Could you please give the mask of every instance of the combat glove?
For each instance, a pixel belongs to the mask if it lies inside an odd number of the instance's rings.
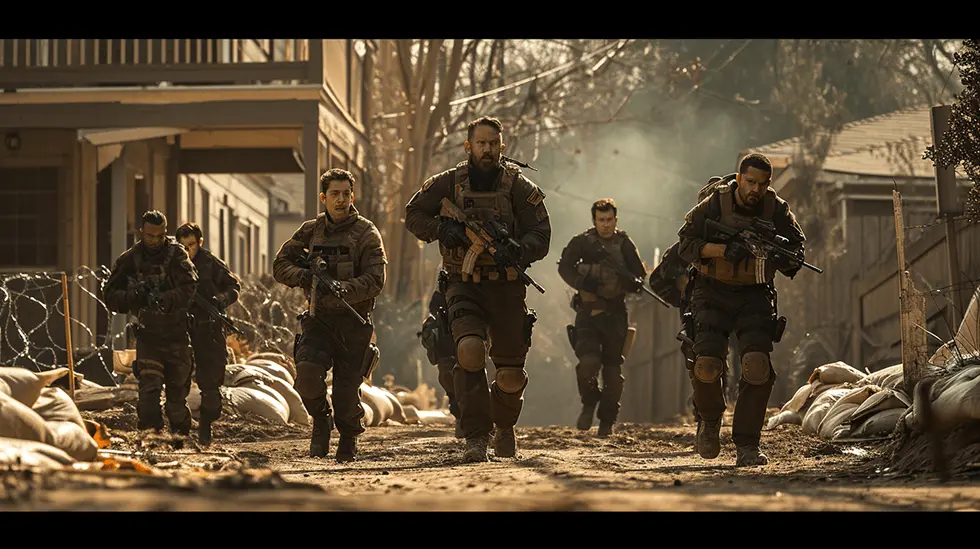
[[[469,239],[466,234],[465,226],[460,222],[450,219],[443,218],[438,227],[437,232],[438,239],[443,246],[450,249],[459,247],[469,244]]]

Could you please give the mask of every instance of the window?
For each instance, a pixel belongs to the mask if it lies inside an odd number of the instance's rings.
[[[363,115],[365,67],[367,48],[366,43],[362,40],[353,40],[351,43],[351,50],[349,54],[351,74],[348,95],[349,112],[353,118],[364,125]]]
[[[50,214],[58,211],[58,192],[59,172],[57,168],[7,168],[0,171],[0,217],[0,267],[50,267],[58,265],[58,217]]]

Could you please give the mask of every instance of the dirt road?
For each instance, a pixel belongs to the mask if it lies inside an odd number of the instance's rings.
[[[172,479],[116,479],[110,490],[104,478],[77,478],[61,475],[11,489],[7,480],[7,503],[0,508],[38,509],[241,510],[696,510],[980,510],[980,468],[970,469],[941,484],[931,475],[897,475],[884,469],[878,454],[881,443],[828,444],[802,434],[796,426],[763,434],[763,446],[773,462],[765,467],[735,468],[729,428],[722,429],[723,453],[711,462],[693,454],[693,427],[681,425],[626,425],[606,440],[565,427],[518,428],[519,456],[480,464],[462,464],[462,442],[453,438],[451,427],[391,426],[372,428],[360,439],[358,462],[338,465],[333,459],[309,459],[305,433],[293,432],[278,440],[264,440],[268,433],[227,429],[233,442],[217,442],[202,454],[194,443],[162,437],[139,442],[149,460],[172,471]],[[127,448],[141,438],[137,432],[122,433]],[[279,474],[244,474],[241,469],[270,469]],[[230,472],[221,474],[203,472],[218,469]]]

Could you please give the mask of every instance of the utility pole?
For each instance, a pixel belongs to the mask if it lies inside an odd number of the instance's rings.
[[[963,213],[963,206],[959,198],[955,170],[955,166],[943,167],[936,164],[937,214],[946,219],[946,237],[949,275],[948,282],[950,286],[948,312],[951,335],[955,334],[965,308],[962,298],[962,287],[963,279],[959,263],[957,242],[958,242],[955,217]],[[947,105],[931,107],[933,146],[938,148],[948,128],[952,109]]]

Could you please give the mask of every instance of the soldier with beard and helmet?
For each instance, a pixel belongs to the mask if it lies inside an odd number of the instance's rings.
[[[551,226],[542,191],[521,173],[519,165],[502,161],[503,127],[498,119],[483,117],[468,124],[464,148],[469,158],[448,170],[428,178],[406,206],[405,227],[423,242],[439,241],[444,267],[450,276],[446,296],[457,361],[453,371],[453,381],[460,411],[460,426],[466,441],[464,461],[487,461],[490,432],[494,431],[493,447],[497,457],[514,457],[516,453],[515,425],[519,419],[528,378],[525,366],[535,315],[526,305],[527,286],[517,270],[545,258],[550,248]],[[490,253],[486,242],[459,220],[459,211],[470,223],[504,228],[509,237]],[[486,366],[488,353],[495,370],[494,379],[488,388]]]
[[[380,353],[373,342],[374,328],[370,315],[385,284],[387,259],[380,232],[372,222],[359,214],[354,205],[354,177],[349,171],[335,168],[321,174],[319,200],[327,208],[314,219],[304,222],[280,248],[273,263],[274,278],[283,285],[304,288],[310,308],[301,315],[301,331],[294,346],[297,375],[295,386],[314,422],[310,448],[310,457],[326,457],[331,433],[335,419],[340,438],[336,454],[338,463],[355,460],[357,436],[364,432],[363,419],[364,413],[359,397],[359,388],[365,374],[365,364],[375,363]],[[333,410],[327,396],[326,374],[333,369]],[[328,281],[315,272],[326,273]]]
[[[132,370],[138,381],[138,428],[161,430],[164,422],[160,402],[161,390],[166,389],[166,414],[172,434],[188,435],[191,427],[191,414],[186,403],[191,381],[192,353],[188,327],[188,310],[198,283],[198,272],[182,245],[166,235],[167,219],[161,212],[154,210],[142,214],[141,239],[115,261],[103,290],[106,306],[112,312],[137,316],[136,341],[136,359]]]
[[[221,397],[219,389],[224,381],[225,368],[228,362],[226,340],[221,320],[215,318],[201,305],[192,301],[190,309],[193,319],[191,337],[194,354],[196,380],[201,392],[201,400],[199,422],[199,441],[206,446],[211,443],[211,424],[217,420],[221,412]],[[238,300],[241,289],[241,282],[230,270],[225,263],[203,247],[203,232],[198,224],[189,222],[180,226],[175,233],[177,239],[186,249],[198,272],[199,282],[197,288],[197,295],[212,306],[216,311],[221,312]]]
[[[576,370],[578,388],[583,407],[577,422],[577,429],[589,430],[598,404],[599,437],[609,436],[617,419],[625,380],[621,369],[631,344],[631,335],[625,298],[626,294],[640,292],[646,271],[635,244],[625,231],[617,227],[618,222],[617,207],[613,199],[605,198],[595,202],[591,207],[593,227],[573,237],[562,253],[558,266],[558,271],[563,280],[577,292],[571,303],[576,313],[574,326],[569,327],[572,344],[579,361]],[[601,371],[602,390],[597,382]],[[624,277],[623,272],[629,272],[634,278]]]

